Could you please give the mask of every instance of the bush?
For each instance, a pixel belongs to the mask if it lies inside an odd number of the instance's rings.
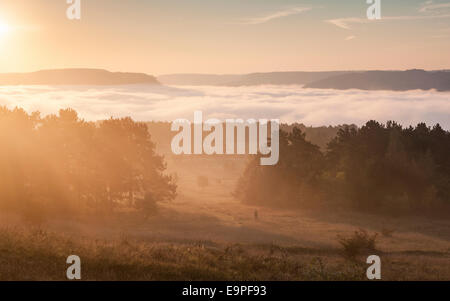
[[[354,232],[352,236],[348,237],[338,237],[339,242],[343,248],[344,253],[345,257],[354,258],[359,255],[370,252],[376,251],[376,241],[378,233],[371,235],[364,229],[361,229]]]

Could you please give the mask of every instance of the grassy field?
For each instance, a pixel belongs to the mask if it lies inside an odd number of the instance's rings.
[[[77,254],[82,260],[82,279],[87,280],[283,280],[318,280],[361,279],[362,266],[355,263],[346,262],[333,253],[327,254],[330,260],[324,261],[316,256],[323,252],[314,250],[281,248],[267,245],[252,246],[234,245],[218,245],[200,242],[192,243],[164,243],[148,242],[125,238],[114,240],[102,240],[75,238],[55,234],[40,230],[28,231],[9,229],[1,229],[0,234],[0,280],[65,280],[65,261],[68,254]]]
[[[73,254],[81,256],[82,280],[366,280],[366,257],[373,254],[382,257],[382,280],[450,280],[450,221],[416,217],[388,217],[336,210],[323,211],[275,209],[245,205],[234,199],[231,193],[245,162],[241,160],[217,162],[211,159],[180,160],[168,158],[170,172],[178,175],[179,195],[175,201],[160,205],[158,214],[146,220],[132,212],[123,212],[107,217],[89,216],[70,219],[51,219],[38,226],[25,225],[18,216],[2,215],[0,221],[0,280],[66,280],[66,258]],[[371,235],[377,234],[375,250],[362,250],[360,254],[353,257],[348,257],[339,241],[339,237],[350,238],[357,229],[364,229]],[[207,178],[207,182],[199,181],[199,177]],[[256,209],[259,218],[253,217]]]
[[[2,228],[0,232],[0,280],[66,280],[65,273],[67,266],[65,262],[68,255],[73,254],[81,256],[82,280],[334,280],[365,280],[365,265],[363,256],[353,259],[346,258],[340,249],[314,249],[298,247],[283,247],[275,245],[216,244],[212,242],[163,242],[147,241],[125,237],[115,239],[103,240],[63,235],[36,229],[32,230]],[[382,276],[384,280],[448,280],[450,273],[449,263],[450,253],[417,252],[395,252],[382,254]]]

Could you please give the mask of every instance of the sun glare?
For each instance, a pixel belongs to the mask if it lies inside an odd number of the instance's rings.
[[[8,32],[9,34],[10,28],[7,24],[3,23],[0,20],[0,36],[3,36],[7,34]]]

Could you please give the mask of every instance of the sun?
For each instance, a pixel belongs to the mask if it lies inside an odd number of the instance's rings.
[[[4,36],[10,32],[10,26],[8,24],[4,23],[3,24],[0,20],[0,37],[3,36]]]

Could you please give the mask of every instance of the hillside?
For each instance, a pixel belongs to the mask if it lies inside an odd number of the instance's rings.
[[[44,70],[28,73],[6,73],[0,74],[0,85],[82,85],[117,85],[140,84],[159,84],[155,77],[142,73],[109,72],[110,71],[99,69],[55,69],[53,70]]]
[[[204,86],[224,86],[231,82],[237,81],[243,77],[242,75],[235,75],[231,74],[227,75],[205,74],[170,74],[158,76],[158,81],[164,84],[169,85],[181,85]]]
[[[336,89],[342,90],[349,89],[405,91],[408,90],[426,90],[435,89],[438,91],[450,91],[450,72],[446,70],[438,71],[416,70],[398,71],[343,71],[321,72],[283,72],[255,73],[238,75],[190,74],[175,74],[158,76],[158,80],[167,85],[218,86],[227,86],[231,87],[242,86],[275,85],[304,85],[305,88]]]
[[[450,91],[450,72],[445,71],[406,70],[408,71],[371,71],[337,75],[307,84],[305,88],[336,89],[343,90],[350,89],[373,90],[391,90],[395,91],[418,90],[426,90],[435,89],[438,91]]]
[[[169,172],[178,174],[180,193],[175,201],[159,204],[158,214],[146,220],[133,212],[104,216],[81,216],[75,219],[55,218],[38,225],[24,224],[18,216],[0,213],[0,280],[65,280],[66,260],[68,254],[77,254],[82,260],[82,280],[151,280],[208,281],[267,280],[365,280],[367,266],[363,255],[352,260],[345,257],[338,241],[339,236],[347,237],[360,228],[366,229],[370,233],[380,233],[377,242],[377,251],[383,257],[382,274],[383,280],[448,280],[450,276],[448,241],[450,231],[448,219],[426,219],[408,216],[391,218],[342,210],[320,211],[260,207],[243,204],[234,199],[230,192],[245,165],[245,157],[239,160],[196,157],[181,158],[176,156],[169,156],[168,163]],[[197,182],[199,175],[209,178],[209,185],[201,188]],[[387,236],[382,234],[386,228],[394,232]],[[253,217],[256,209],[259,213],[258,221]]]
[[[236,74],[221,75],[207,74],[177,74],[163,75],[158,77],[158,80],[165,84],[172,85],[189,85],[236,86],[274,85],[303,85],[330,77],[349,73],[345,71],[334,71],[332,72],[281,72],[259,73],[244,74],[240,75]]]

